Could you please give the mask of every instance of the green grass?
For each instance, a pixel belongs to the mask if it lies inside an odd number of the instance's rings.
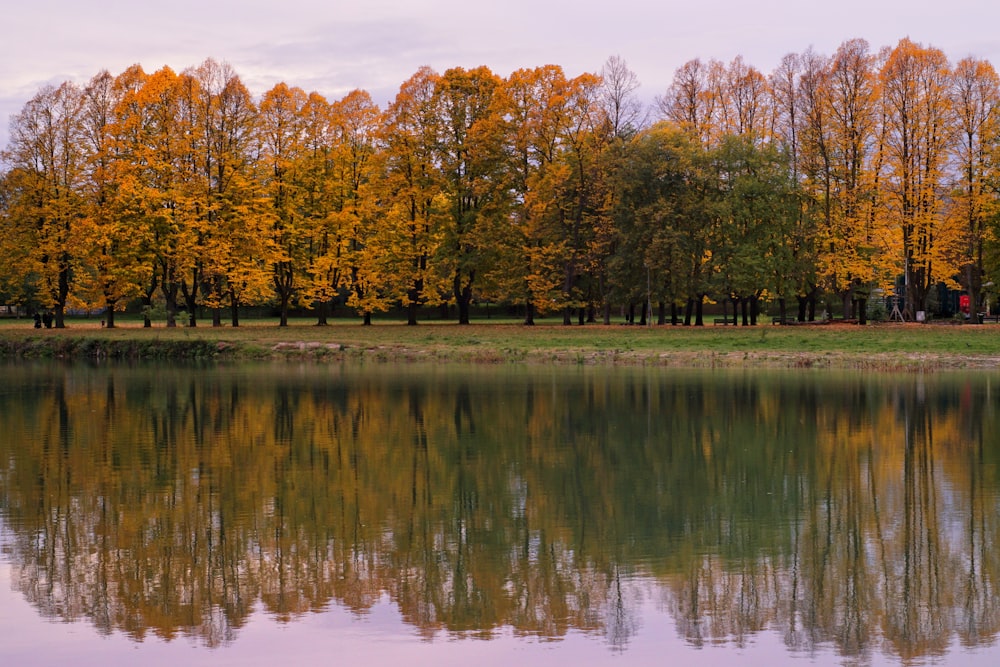
[[[280,328],[274,320],[244,320],[239,328],[209,326],[166,328],[161,322],[146,330],[139,322],[126,320],[114,329],[102,329],[99,320],[69,320],[66,329],[33,329],[29,320],[0,320],[0,355],[11,357],[235,358],[242,359],[306,356],[334,360],[349,358],[441,361],[648,364],[679,366],[745,366],[822,367],[931,370],[940,368],[973,367],[1000,368],[1000,325],[960,326],[930,324],[818,325],[735,327],[695,327],[599,325],[565,326],[555,323],[526,327],[512,320],[481,321],[467,326],[434,320],[411,328],[400,322],[379,321],[365,328],[356,320],[338,320],[321,328],[311,319],[301,319]]]

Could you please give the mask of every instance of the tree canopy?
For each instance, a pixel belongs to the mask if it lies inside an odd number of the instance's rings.
[[[194,326],[199,313],[209,312],[218,326],[227,307],[236,326],[240,305],[270,305],[286,324],[291,309],[312,310],[320,324],[338,307],[351,309],[369,323],[372,313],[400,308],[415,325],[421,306],[454,305],[461,324],[477,301],[505,303],[520,309],[528,325],[541,313],[561,314],[564,323],[609,320],[612,307],[651,318],[653,307],[699,325],[704,302],[732,303],[751,324],[763,303],[797,302],[799,319],[812,316],[817,302],[837,303],[844,317],[864,319],[869,294],[899,295],[906,316],[932,309],[939,285],[965,290],[978,309],[995,278],[1000,80],[989,62],[968,58],[952,65],[940,50],[906,40],[876,52],[863,40],[852,38],[831,55],[790,54],[768,75],[738,57],[731,62],[692,60],[679,67],[669,88],[647,110],[638,96],[639,83],[622,58],[611,56],[599,72],[570,76],[553,64],[500,76],[486,68],[417,71],[383,110],[361,89],[336,100],[281,82],[255,99],[230,66],[211,60],[177,73],[167,67],[149,74],[136,64],[118,75],[100,72],[84,86],[69,82],[40,89],[13,119],[0,177],[0,299],[53,313],[59,327],[68,308],[104,309],[110,327],[116,311],[131,306]]]

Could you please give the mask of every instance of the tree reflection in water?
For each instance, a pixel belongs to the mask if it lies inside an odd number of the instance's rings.
[[[601,635],[621,650],[641,627],[643,600],[657,599],[690,644],[745,643],[758,632],[774,631],[795,651],[827,646],[862,662],[881,651],[903,660],[942,654],[954,640],[973,647],[994,641],[1000,624],[997,466],[998,446],[987,444],[998,425],[988,377],[896,378],[727,374],[699,375],[653,370],[450,369],[373,367],[196,369],[11,366],[5,375],[12,390],[0,395],[0,498],[19,590],[46,617],[89,620],[102,632],[134,637],[196,635],[211,647],[233,640],[258,606],[280,622],[336,604],[362,615],[387,596],[425,638],[443,633],[489,637],[500,630],[554,639],[574,630]]]

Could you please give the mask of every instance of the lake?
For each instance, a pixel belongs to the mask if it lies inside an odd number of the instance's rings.
[[[822,371],[695,371],[636,368],[286,363],[204,366],[26,363],[0,365],[0,663],[7,665],[271,665],[276,664],[541,665],[557,659],[581,665],[744,664],[998,664],[1000,625],[1000,374],[890,375]]]

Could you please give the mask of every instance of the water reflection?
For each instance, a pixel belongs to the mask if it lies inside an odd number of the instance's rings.
[[[969,647],[993,643],[1000,629],[997,446],[998,417],[990,376],[920,378],[728,374],[692,375],[672,371],[302,367],[166,369],[11,366],[0,399],[0,513],[11,534],[16,588],[46,617],[89,620],[103,633],[122,632],[132,637],[194,635],[213,647],[235,639],[257,605],[282,622],[335,604],[363,615],[387,595],[410,625],[428,639],[443,633],[489,637],[501,630],[553,639],[575,630],[601,635],[622,651],[641,628],[644,600],[655,599],[691,646],[728,641],[740,647],[760,631],[779,633],[790,650],[811,651],[828,647],[862,662],[881,652],[902,661],[941,654],[956,640]]]

